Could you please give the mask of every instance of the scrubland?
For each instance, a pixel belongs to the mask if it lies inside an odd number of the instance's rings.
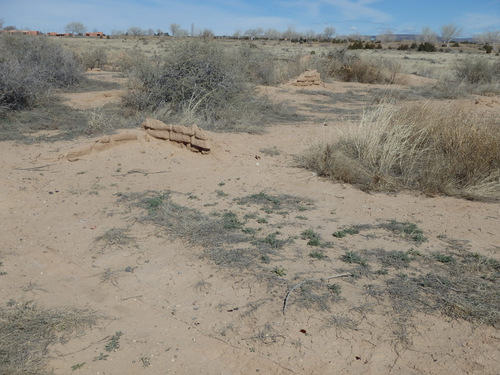
[[[380,49],[349,49],[350,43],[293,43],[285,41],[211,40],[156,37],[101,39],[70,38],[0,37],[0,110],[2,239],[0,243],[0,372],[7,374],[184,373],[365,374],[496,374],[500,343],[500,256],[499,252],[500,186],[500,59],[496,48],[490,55],[479,45],[467,43],[429,53],[401,47],[404,43],[382,44]],[[206,156],[146,135],[139,128],[147,117],[171,124],[201,127],[210,137],[212,152]],[[110,134],[124,131],[139,135],[134,140],[68,161],[67,153]],[[307,69],[319,71],[322,83],[314,86],[294,86],[293,81]]]

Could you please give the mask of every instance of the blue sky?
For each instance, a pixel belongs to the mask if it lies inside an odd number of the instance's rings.
[[[321,33],[327,25],[334,27],[339,35],[347,35],[357,33],[364,35],[374,35],[381,34],[389,30],[395,33],[419,33],[423,26],[428,26],[437,33],[440,26],[453,23],[464,29],[461,36],[469,36],[486,31],[500,30],[500,0],[309,0],[219,0],[211,1],[189,0],[0,0],[0,17],[4,22],[4,26],[14,25],[18,28],[27,28],[44,32],[54,31],[63,32],[65,25],[71,22],[82,22],[90,32],[95,29],[109,34],[114,30],[126,30],[132,26],[148,29],[168,31],[171,23],[178,23],[185,29],[190,31],[192,24],[198,31],[207,28],[213,30],[216,35],[231,35],[237,30],[244,31],[251,28],[273,28],[283,32],[292,24],[297,31],[304,32],[310,30]]]

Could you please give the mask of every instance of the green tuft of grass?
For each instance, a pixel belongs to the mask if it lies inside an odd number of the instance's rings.
[[[364,267],[368,266],[368,262],[357,253],[352,251],[350,251],[345,253],[345,254],[341,256],[341,260],[347,263],[351,263],[358,264]]]

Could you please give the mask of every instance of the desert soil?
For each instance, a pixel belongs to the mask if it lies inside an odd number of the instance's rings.
[[[406,251],[413,247],[425,255],[448,248],[451,239],[484,256],[500,260],[500,204],[405,192],[395,194],[363,192],[349,185],[329,181],[297,166],[295,157],[318,142],[331,139],[354,123],[347,110],[362,107],[364,103],[329,103],[327,95],[307,95],[307,90],[340,94],[384,87],[332,82],[316,88],[299,88],[288,85],[261,89],[277,99],[298,107],[298,111],[310,115],[310,120],[270,127],[262,134],[229,134],[209,132],[213,151],[206,156],[148,136],[138,128],[139,139],[69,161],[65,154],[95,142],[96,137],[29,145],[3,141],[0,165],[0,218],[2,223],[1,250],[0,302],[33,300],[41,307],[73,306],[98,311],[103,317],[96,326],[68,343],[52,346],[50,364],[58,375],[73,373],[71,366],[84,363],[76,374],[494,374],[499,374],[500,332],[493,327],[452,318],[439,311],[414,310],[410,316],[401,314],[388,300],[366,292],[368,285],[383,285],[385,275],[324,280],[341,288],[340,299],[326,306],[302,306],[297,290],[291,295],[284,315],[284,298],[290,287],[308,279],[319,279],[351,271],[353,266],[339,260],[345,252],[378,249]],[[132,203],[133,197],[143,198],[169,191],[172,201],[208,216],[233,211],[241,221],[249,213],[248,224],[265,233],[280,232],[280,238],[295,237],[270,264],[238,266],[218,264],[204,255],[204,246],[173,235],[169,229],[140,219],[148,212]],[[419,245],[375,229],[366,235],[334,238],[331,233],[352,225],[376,225],[391,220],[416,223],[429,240]],[[236,203],[235,199],[262,192],[275,198],[285,194],[312,201],[306,209],[288,208],[286,212],[266,214],[258,205]],[[67,104],[90,109],[120,98],[118,90],[107,92],[67,95]],[[311,247],[299,235],[311,228],[333,243],[325,260],[310,258]],[[498,101],[487,97],[467,100],[465,104],[500,111]],[[115,332],[122,332],[119,349],[106,353],[103,348]],[[122,238],[105,239],[115,229]],[[104,360],[97,359],[101,352],[109,356]],[[266,218],[260,224],[254,217]]]

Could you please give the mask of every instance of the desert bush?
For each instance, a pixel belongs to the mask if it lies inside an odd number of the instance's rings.
[[[365,113],[358,128],[341,136],[335,144],[319,145],[310,150],[303,158],[303,166],[314,170],[319,174],[371,190],[386,190],[415,189],[432,194],[438,193],[475,199],[500,199],[500,138],[498,118],[485,116],[457,107],[449,108],[444,111],[442,107],[418,103],[400,107],[390,105],[381,105],[374,111]]]
[[[0,40],[0,114],[10,110],[16,110],[32,106],[38,98],[46,93],[48,89],[55,87],[67,87],[81,81],[83,72],[73,55],[59,44],[44,37],[35,37],[20,35],[1,35]]]
[[[107,62],[107,52],[102,48],[93,48],[91,49],[87,49],[83,51],[78,54],[78,59],[81,63],[85,69],[102,68]]]
[[[215,42],[197,40],[182,42],[173,47],[165,58],[152,61],[145,61],[132,67],[130,74],[130,85],[123,99],[126,105],[139,110],[148,110],[163,114],[162,120],[168,119],[184,123],[191,123],[195,122],[213,130],[235,129],[242,126],[249,127],[250,123],[262,124],[263,116],[276,118],[289,115],[279,106],[274,106],[272,102],[256,94],[255,85],[248,81],[248,74],[245,69],[247,63],[239,61],[237,54],[231,55]]]
[[[154,109],[168,104],[174,111],[191,110],[202,112],[208,117],[217,116],[217,112],[250,90],[244,79],[244,74],[236,69],[235,61],[219,47],[215,43],[197,42],[183,43],[175,46],[165,59],[139,65],[133,68],[132,75],[133,81],[125,102],[140,109],[150,108]]]
[[[500,62],[490,62],[484,58],[480,57],[467,57],[467,58],[459,60],[453,65],[453,71],[456,79],[460,82],[466,82],[471,84],[500,82]]]
[[[373,83],[393,83],[396,75],[401,69],[400,65],[392,61],[384,59],[371,59],[363,58],[347,50],[340,50],[329,55],[326,69],[327,75],[346,82]]]
[[[299,56],[294,56],[287,58],[280,58],[269,52],[256,49],[253,44],[244,44],[238,49],[237,56],[237,60],[248,80],[252,83],[260,85],[275,85],[283,83],[292,78],[297,76],[302,73],[308,67],[306,62],[301,60]]]

